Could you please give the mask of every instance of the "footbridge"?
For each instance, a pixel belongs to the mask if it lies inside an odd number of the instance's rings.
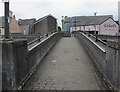
[[[55,90],[53,91],[62,90],[71,90],[69,91],[76,90],[82,90],[103,91],[120,91],[120,45],[119,41],[113,40],[115,41],[112,40],[105,42],[99,39],[96,42],[96,38],[94,36],[85,34],[86,33],[78,32],[74,32],[71,37],[71,33],[61,32],[57,32],[51,34],[47,37],[43,39],[40,38],[31,42],[28,43],[26,39],[20,39],[8,41],[3,41],[1,42],[2,48],[2,64],[1,62],[2,72],[1,74],[2,78],[2,90],[22,90],[20,91],[29,90],[48,90],[46,91]]]

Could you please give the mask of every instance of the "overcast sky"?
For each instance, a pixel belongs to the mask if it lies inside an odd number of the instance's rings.
[[[12,10],[16,16],[17,19],[21,18],[23,19],[34,18],[38,19],[49,14],[51,14],[57,18],[60,25],[61,20],[61,16],[90,16],[94,15],[95,12],[97,12],[97,15],[113,15],[115,20],[117,20],[118,14],[118,1],[120,0],[10,0],[10,10]],[[1,0],[0,3],[0,16],[4,15],[3,14],[4,8],[3,10],[4,5]]]

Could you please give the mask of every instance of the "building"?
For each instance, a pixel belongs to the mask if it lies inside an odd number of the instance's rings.
[[[0,17],[0,35],[4,35],[4,24],[3,26],[4,22],[4,17]]]
[[[16,19],[15,14],[14,16],[10,18],[10,32],[13,33],[21,33],[21,30],[17,20]]]
[[[119,25],[113,20],[112,15],[108,15],[104,16],[86,16],[70,17],[65,20],[66,27],[67,25],[66,29],[68,32],[73,31],[81,31],[88,32],[94,34],[95,32],[95,34],[97,33],[99,35],[118,35],[119,33]]]
[[[32,19],[19,19],[19,25],[21,29],[22,33],[22,34],[26,35],[30,34],[34,34],[34,24],[36,21],[36,19],[34,18]]]
[[[15,14],[14,16],[12,11],[10,11],[10,24],[9,22],[10,29],[10,33],[21,33],[21,30],[17,20],[16,19]],[[4,33],[4,17],[0,17],[0,35],[4,35],[5,31]]]
[[[34,30],[35,34],[39,34],[42,35],[46,34],[50,32],[53,32],[57,30],[57,19],[51,15],[48,15],[44,17],[37,20],[34,24]]]

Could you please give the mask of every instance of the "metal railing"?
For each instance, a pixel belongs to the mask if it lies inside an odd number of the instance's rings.
[[[39,36],[39,37],[32,41],[27,44],[28,46],[36,42],[40,42],[41,40],[42,39],[48,37],[55,32],[49,32],[49,33],[42,35],[44,36]]]
[[[108,44],[106,42],[102,40],[97,37],[97,41],[98,41],[103,44],[106,45]],[[96,38],[96,36],[91,34],[89,35],[94,38],[95,40]]]
[[[39,37],[32,41],[27,44],[28,45],[30,45],[36,42],[40,42],[41,40],[44,36],[39,36]]]

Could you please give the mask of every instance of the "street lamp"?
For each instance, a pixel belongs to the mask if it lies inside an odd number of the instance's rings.
[[[94,24],[95,31],[96,41],[97,43],[97,33],[96,28],[96,24]],[[97,12],[95,12],[94,15],[95,17],[97,14]]]
[[[75,32],[76,30],[76,16],[75,18]]]
[[[10,39],[9,24],[9,0],[2,0],[2,1],[4,4],[4,10],[5,8],[4,13],[4,23],[5,35],[5,39]]]
[[[64,29],[63,27],[64,23],[64,16],[62,16],[62,32]]]

